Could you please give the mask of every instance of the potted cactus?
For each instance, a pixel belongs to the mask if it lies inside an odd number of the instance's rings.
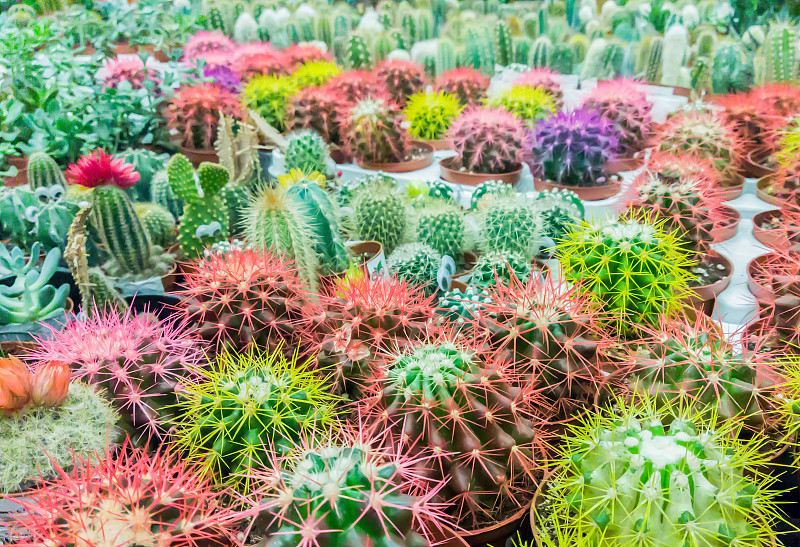
[[[579,108],[568,113],[560,112],[538,124],[536,128],[533,147],[533,172],[536,190],[557,189],[568,189],[578,194],[581,199],[590,200],[602,200],[616,195],[619,191],[619,182],[610,176],[608,164],[615,157],[619,144],[619,135],[610,121],[604,118],[597,112]]]
[[[435,93],[421,93],[413,94],[409,99],[404,109],[405,118],[410,125],[409,132],[411,137],[430,144],[436,150],[443,150],[453,148],[446,138],[447,132],[452,123],[458,116],[462,108],[457,97],[443,92]]]
[[[453,123],[447,137],[453,144],[457,156],[440,161],[441,178],[450,182],[475,186],[487,180],[500,180],[509,184],[516,184],[521,175],[523,164],[530,164],[530,153],[532,142],[530,131],[526,129],[522,121],[504,109],[474,106],[466,108]]]
[[[352,105],[341,118],[341,133],[345,148],[350,155],[355,158],[359,167],[370,170],[392,172],[409,172],[426,168],[433,163],[433,147],[422,142],[411,140],[402,111],[399,106],[386,98],[370,96]]]

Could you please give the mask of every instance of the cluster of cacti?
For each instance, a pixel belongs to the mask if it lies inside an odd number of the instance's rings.
[[[651,132],[652,121],[650,114],[653,104],[647,101],[645,94],[637,89],[636,85],[632,82],[621,80],[611,82],[601,83],[584,99],[582,106],[586,109],[598,111],[605,119],[611,122],[619,139],[618,152],[622,157],[631,157],[645,148]]]
[[[405,118],[410,124],[408,131],[412,137],[422,140],[439,140],[444,138],[453,121],[459,114],[462,108],[456,96],[442,92],[437,93],[420,93],[412,95],[409,99],[404,109]]]
[[[342,116],[340,128],[346,150],[354,157],[360,160],[378,163],[392,163],[405,161],[411,149],[410,137],[406,128],[402,110],[398,105],[385,98],[369,96],[352,105]]]
[[[236,117],[240,117],[240,106],[237,97],[221,87],[210,84],[201,84],[181,87],[175,94],[167,108],[167,118],[169,127],[177,131],[181,142],[186,148],[207,149],[213,148],[216,137],[217,126],[220,114]]]
[[[532,129],[536,127],[539,121],[549,117],[556,112],[556,104],[554,98],[549,92],[542,88],[523,85],[515,85],[504,92],[490,99],[488,103],[491,107],[503,108],[525,122],[526,126]]]
[[[424,243],[408,243],[399,246],[392,251],[387,260],[389,272],[402,280],[423,288],[427,294],[436,292],[438,272],[442,264],[442,255],[433,247]]]
[[[452,142],[460,166],[470,172],[499,174],[509,172],[519,168],[530,161],[530,152],[532,148],[532,137],[521,120],[502,108],[476,107],[469,107],[453,122],[448,133],[448,139]]]

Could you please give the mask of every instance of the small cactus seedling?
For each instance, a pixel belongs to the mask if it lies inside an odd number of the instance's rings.
[[[480,173],[506,173],[518,168],[523,164],[530,162],[530,151],[532,147],[531,133],[526,129],[522,121],[502,108],[472,107],[464,110],[451,126],[448,136],[458,156],[458,163],[468,171]]]
[[[481,104],[486,97],[487,91],[489,84],[489,79],[480,72],[471,68],[457,68],[444,73],[437,79],[435,87],[437,91],[447,93],[458,97],[462,105],[466,106],[477,105]]]
[[[321,432],[332,426],[337,398],[327,391],[326,378],[309,367],[310,362],[299,361],[296,354],[289,359],[279,352],[267,354],[251,349],[241,354],[225,353],[220,355],[216,364],[196,371],[196,377],[183,385],[178,417],[172,425],[175,445],[188,455],[188,460],[203,469],[203,473],[242,492],[250,492],[254,486],[247,481],[247,470],[268,464],[271,457],[267,447],[282,456],[299,441],[303,432],[314,430]]]
[[[682,308],[682,301],[688,294],[687,283],[692,262],[675,234],[664,231],[660,223],[653,223],[644,218],[629,217],[616,220],[609,220],[593,224],[586,222],[567,233],[557,246],[557,253],[567,281],[573,283],[581,282],[590,297],[600,303],[604,321],[614,334],[621,336],[635,335],[640,326],[653,327],[658,325],[661,317],[668,316]]]
[[[420,91],[424,88],[426,81],[424,70],[421,66],[408,61],[398,60],[385,60],[376,67],[376,74],[378,79],[383,85],[393,101],[400,106],[404,106],[409,97]]]
[[[408,133],[402,111],[396,104],[386,99],[371,96],[358,101],[342,115],[340,129],[345,148],[349,154],[360,160],[378,163],[389,163],[405,161],[411,148],[410,137]]]
[[[652,120],[650,115],[653,105],[647,101],[645,94],[637,88],[633,82],[624,80],[617,80],[610,82],[600,83],[583,102],[583,108],[597,111],[613,125],[619,139],[618,152],[621,156],[626,158],[630,157],[647,147],[647,141],[650,136],[652,127]]]
[[[439,92],[441,93],[419,93],[411,96],[404,110],[405,116],[410,125],[409,132],[413,138],[424,140],[439,140],[444,138],[452,122],[458,115],[462,108],[458,100],[455,96]]]
[[[538,122],[551,116],[556,112],[556,104],[552,95],[544,89],[535,87],[515,85],[509,89],[497,96],[490,99],[488,104],[493,107],[503,108],[524,122],[528,128],[533,129],[537,126]]]
[[[427,293],[434,293],[437,289],[437,276],[442,263],[442,255],[435,249],[429,245],[422,243],[408,243],[397,247],[389,256],[387,262],[390,273],[405,281],[422,288]]]

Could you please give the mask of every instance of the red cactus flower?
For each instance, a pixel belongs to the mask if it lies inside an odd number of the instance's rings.
[[[70,375],[70,370],[68,364],[60,361],[50,361],[39,366],[33,377],[32,400],[34,404],[52,407],[59,407],[66,399],[69,391]]]
[[[30,372],[25,364],[16,357],[12,356],[7,358],[0,358],[0,411],[6,414],[12,414],[23,409],[30,399],[32,386],[32,378]]]
[[[478,71],[471,68],[457,68],[441,74],[436,83],[436,91],[449,93],[458,97],[463,105],[479,105],[486,97],[489,84],[489,79]]]
[[[238,525],[247,514],[235,512],[221,504],[219,494],[213,486],[181,460],[161,452],[151,456],[143,449],[135,449],[127,441],[117,451],[90,455],[84,459],[75,455],[73,469],[68,472],[52,461],[58,478],[41,484],[17,500],[26,511],[14,514],[13,526],[24,539],[17,544],[32,547],[50,546],[119,547],[134,545],[198,547],[204,545],[243,545],[243,537],[238,531]]]
[[[123,189],[131,188],[140,178],[140,174],[134,171],[135,167],[121,159],[117,159],[99,149],[80,158],[76,164],[70,165],[65,174],[67,180],[72,184],[90,188],[107,185],[113,185]]]

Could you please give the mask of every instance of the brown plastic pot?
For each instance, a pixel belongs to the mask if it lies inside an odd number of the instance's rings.
[[[356,160],[357,165],[365,170],[381,171],[393,173],[404,173],[416,171],[427,168],[433,163],[433,147],[426,143],[418,141],[412,141],[412,148],[416,154],[422,153],[421,158],[406,161],[386,163],[371,162],[360,159]]]
[[[778,206],[784,206],[788,196],[784,197],[770,193],[768,190],[773,184],[773,175],[767,175],[758,180],[756,189],[757,197],[763,201]]]
[[[180,147],[180,152],[187,157],[194,167],[198,168],[200,164],[204,162],[219,163],[219,158],[215,149],[200,149],[188,148],[182,145]]]
[[[760,163],[755,159],[753,157],[754,150],[751,150],[747,155],[741,170],[744,176],[751,178],[759,178],[772,175],[775,171],[775,170],[765,165]]]
[[[632,157],[624,158],[615,158],[608,161],[605,168],[606,172],[615,174],[637,170],[644,165],[644,154],[640,151],[638,154]]]
[[[459,531],[458,534],[470,547],[487,547],[504,546],[508,538],[512,536],[519,528],[521,522],[530,511],[531,504],[529,503],[507,518],[500,522],[488,527],[472,531]]]
[[[534,178],[534,186],[537,191],[554,190],[569,190],[575,192],[581,200],[588,201],[597,201],[607,199],[617,195],[620,191],[620,186],[619,182],[615,181],[605,185],[592,187],[585,187],[565,186],[541,179]]]
[[[690,287],[694,294],[686,298],[686,300],[690,307],[699,313],[703,313],[708,316],[712,316],[717,296],[729,286],[733,272],[733,266],[729,259],[716,252],[712,251],[708,257],[710,262],[714,264],[723,264],[725,273],[723,278],[716,282],[709,285]]]
[[[28,157],[24,155],[12,156],[6,158],[7,163],[11,166],[16,167],[18,173],[13,177],[9,177],[4,180],[4,185],[8,187],[14,187],[23,185],[27,183]]]
[[[731,201],[741,196],[744,190],[745,178],[740,174],[736,174],[732,180],[722,183],[720,191],[720,195],[724,201]]]
[[[769,222],[769,221],[782,218],[783,214],[783,210],[776,210],[764,211],[756,214],[753,219],[753,228],[752,232],[755,239],[767,247],[777,250],[784,250],[789,248],[789,241],[786,233],[782,230],[773,230],[762,228],[762,224]]]
[[[517,184],[521,176],[522,166],[510,172],[504,173],[476,173],[459,170],[456,166],[457,157],[442,159],[439,164],[441,178],[452,183],[474,186],[478,185],[489,180],[497,180],[513,186]]]
[[[727,222],[720,225],[715,225],[714,230],[714,238],[713,243],[720,243],[732,238],[736,235],[741,218],[741,213],[737,210],[727,205],[723,205],[722,208],[724,208],[727,214],[725,216]]]

